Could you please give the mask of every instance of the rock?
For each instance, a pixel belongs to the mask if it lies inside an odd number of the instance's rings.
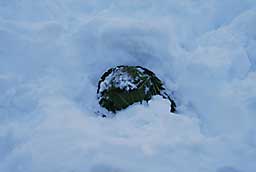
[[[156,77],[156,75],[151,71],[147,69],[140,66],[119,66],[112,68],[105,72],[101,78],[98,84],[98,88],[97,92],[99,103],[101,106],[114,113],[120,110],[124,109],[133,104],[137,102],[148,101],[155,95],[161,95],[165,99],[169,99],[171,108],[170,112],[175,112],[176,104],[166,92],[162,81]]]

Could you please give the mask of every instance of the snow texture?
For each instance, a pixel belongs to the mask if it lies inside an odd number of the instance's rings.
[[[0,0],[0,168],[0,172],[171,172],[256,172],[256,166],[256,39],[256,0],[110,0],[106,1],[94,0]],[[163,81],[168,89],[175,92],[178,114],[169,115],[169,102],[164,101],[157,96],[147,105],[138,104],[120,112],[112,119],[99,118],[94,112],[99,108],[96,92],[98,79],[107,69],[120,65],[140,65],[152,70]]]

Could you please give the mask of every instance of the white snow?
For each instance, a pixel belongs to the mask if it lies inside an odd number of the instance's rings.
[[[256,172],[256,166],[256,43],[256,0],[120,0],[110,0],[106,1],[94,0],[45,0],[41,1],[27,0],[0,0],[0,168],[0,172],[171,172]],[[97,100],[97,83],[100,77],[107,69],[119,65],[141,65],[153,71],[164,82],[168,90],[174,91],[178,107],[178,114],[169,114],[169,104],[157,96],[148,104],[138,104],[118,113],[114,118],[104,119],[94,114],[99,106]]]
[[[113,70],[100,84],[99,89],[99,93],[105,92],[104,91],[109,89],[111,86],[116,88],[120,88],[121,90],[125,89],[127,91],[133,90],[137,88],[137,86],[138,85],[134,84],[136,78],[134,78],[128,73],[124,71],[122,71],[122,67],[119,67]]]

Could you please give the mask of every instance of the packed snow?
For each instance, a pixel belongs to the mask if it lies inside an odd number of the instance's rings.
[[[110,0],[106,1],[94,0],[0,0],[0,168],[0,172],[169,172],[256,172],[256,166],[256,31],[256,0]],[[140,65],[152,70],[165,84],[168,90],[174,93],[177,104],[177,114],[169,114],[169,101],[164,101],[157,96],[147,104],[137,104],[117,113],[114,118],[101,118],[94,114],[99,107],[97,100],[97,84],[100,77],[107,69],[119,65]]]

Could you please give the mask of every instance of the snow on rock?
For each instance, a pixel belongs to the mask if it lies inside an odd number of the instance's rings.
[[[137,87],[138,86],[133,83],[136,81],[136,78],[134,78],[127,72],[122,70],[122,68],[119,68],[119,67],[114,70],[105,78],[103,82],[101,82],[99,88],[99,92],[102,92],[109,89],[111,87],[120,88],[118,89],[129,91],[136,89]]]

